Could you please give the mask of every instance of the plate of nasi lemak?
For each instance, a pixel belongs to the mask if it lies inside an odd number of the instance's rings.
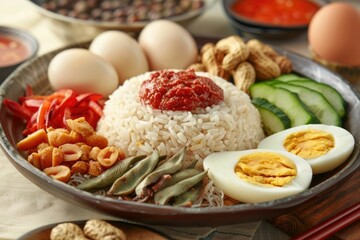
[[[57,197],[76,204],[117,217],[143,223],[183,226],[214,226],[255,221],[278,216],[332,188],[359,167],[359,95],[350,84],[334,73],[306,58],[285,50],[273,47],[255,39],[246,41],[237,35],[216,39],[194,37],[178,24],[163,19],[147,25],[136,39],[120,31],[105,31],[90,42],[71,46],[40,56],[19,68],[1,85],[1,145],[12,164],[35,184]],[[167,31],[154,35],[160,29]]]

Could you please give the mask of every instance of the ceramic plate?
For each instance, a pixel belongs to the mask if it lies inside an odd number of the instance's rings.
[[[170,238],[166,236],[150,229],[133,224],[126,223],[117,221],[105,221],[122,230],[125,234],[128,240],[138,240],[142,239],[155,240],[163,240]],[[18,240],[46,240],[50,239],[50,235],[52,228],[56,227],[59,223],[51,224],[37,228],[21,236]],[[78,225],[82,229],[87,221],[76,221],[71,223]]]
[[[97,27],[103,29],[116,29],[126,31],[132,31],[136,32],[141,30],[144,26],[151,21],[141,21],[130,23],[119,23],[108,21],[84,20],[77,18],[62,15],[48,10],[42,7],[42,5],[46,0],[30,0],[29,2],[33,5],[38,12],[52,19],[57,20],[64,23],[80,25],[85,26],[90,26]],[[215,0],[205,0],[204,6],[196,10],[189,11],[183,14],[182,14],[167,18],[166,19],[177,22],[181,23],[186,22],[200,15],[211,6],[214,4]]]
[[[15,118],[8,113],[2,104],[0,108],[0,142],[5,154],[11,162],[24,176],[49,193],[66,201],[86,207],[92,210],[112,215],[116,217],[144,223],[164,225],[183,226],[216,226],[239,223],[249,222],[266,219],[287,213],[299,205],[312,200],[320,194],[326,194],[343,179],[358,168],[360,164],[359,151],[360,129],[357,125],[360,121],[360,103],[359,94],[345,81],[339,76],[308,59],[287,51],[278,49],[280,53],[288,56],[293,63],[293,67],[295,72],[328,84],[336,88],[343,96],[348,104],[348,115],[344,127],[352,133],[357,143],[355,149],[349,159],[342,165],[333,171],[315,176],[309,189],[297,195],[273,201],[254,204],[242,204],[231,206],[211,208],[193,208],[162,206],[152,204],[127,201],[121,201],[85,192],[63,183],[51,179],[42,172],[31,165],[26,161],[23,154],[16,149],[16,144],[22,137],[21,133],[24,125],[20,120]],[[41,56],[25,64],[15,72],[0,86],[0,103],[5,98],[16,100],[23,95],[27,85],[31,85],[36,93],[47,93],[50,89],[47,77],[47,67],[51,59],[63,49]],[[197,38],[199,46],[210,39]]]

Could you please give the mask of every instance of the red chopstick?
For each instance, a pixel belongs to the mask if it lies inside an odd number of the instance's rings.
[[[360,220],[360,203],[357,203],[349,208],[318,225],[312,228],[306,232],[295,237],[291,240],[303,240],[308,239],[315,240],[326,239],[347,226],[359,220]]]

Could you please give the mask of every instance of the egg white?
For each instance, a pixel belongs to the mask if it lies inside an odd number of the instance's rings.
[[[227,195],[236,200],[247,203],[256,203],[274,200],[286,197],[302,192],[308,188],[312,179],[312,171],[310,165],[303,159],[293,154],[282,151],[273,150],[251,149],[253,150],[238,151],[234,151],[214,153],[205,158],[203,162],[204,169],[208,171],[209,178],[214,181],[214,185],[222,190]],[[297,174],[294,179],[287,184],[281,187],[263,185],[249,182],[242,179],[235,173],[235,167],[241,157],[248,154],[254,153],[257,152],[271,152],[281,154],[291,160],[296,165]]]
[[[303,131],[310,129],[316,129],[324,131],[329,133],[333,135],[334,139],[334,148],[325,154],[320,156],[316,158],[306,160],[312,168],[314,174],[318,174],[326,172],[334,169],[339,166],[346,161],[352,152],[354,147],[355,142],[354,138],[350,132],[343,128],[335,126],[330,125],[318,124],[311,124],[307,125],[303,125],[287,129],[269,136],[261,141],[258,146],[258,149],[272,149],[284,151],[287,151],[283,144],[285,140],[288,135],[296,132]]]

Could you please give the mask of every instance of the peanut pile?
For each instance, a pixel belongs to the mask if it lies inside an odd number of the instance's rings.
[[[63,128],[52,129],[54,128],[41,129],[29,135],[17,144],[19,150],[28,152],[28,162],[37,168],[41,170],[54,179],[64,182],[68,182],[72,174],[78,173],[87,174],[94,176],[98,176],[104,171],[114,165],[116,162],[125,158],[125,154],[123,150],[112,146],[108,146],[108,141],[104,136],[97,134],[84,117],[73,120],[71,119],[66,120],[67,129]]]
[[[220,40],[216,43],[207,43],[200,49],[199,62],[188,66],[196,71],[201,71],[208,72],[229,81],[233,80],[234,84],[241,90],[247,93],[249,88],[256,80],[267,80],[272,79],[286,73],[290,73],[292,70],[292,64],[290,60],[284,56],[280,55],[270,46],[261,42],[261,41],[254,39],[245,42],[241,37],[234,35]]]

